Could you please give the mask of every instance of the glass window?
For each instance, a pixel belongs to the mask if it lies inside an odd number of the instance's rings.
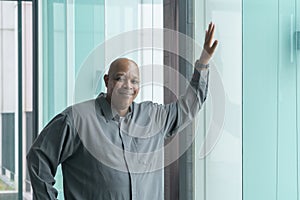
[[[18,46],[17,33],[17,2],[5,2],[1,1],[0,4],[0,46],[0,74],[1,78],[0,83],[0,103],[0,136],[1,140],[0,147],[0,164],[1,168],[0,177],[0,189],[1,191],[0,196],[7,197],[11,193],[15,193],[10,195],[16,197],[18,184],[18,176],[17,172],[18,168],[18,151],[17,146],[18,125],[17,121],[18,115],[18,96],[17,79],[18,73],[17,50]]]
[[[195,161],[195,199],[204,200],[213,200],[217,199],[232,200],[237,200],[242,199],[242,0],[220,1],[200,1],[195,1],[195,38],[197,42],[202,42],[204,37],[204,31],[208,23],[212,21],[216,24],[216,31],[215,38],[219,40],[219,44],[211,64],[210,83],[209,88],[210,94],[206,102],[205,108],[196,120]],[[196,57],[200,53],[196,51]]]
[[[32,142],[32,2],[22,2],[21,6],[22,14],[20,18],[22,21],[22,40],[18,40],[18,33],[19,29],[18,24],[18,5],[17,1],[0,1],[0,89],[0,165],[1,169],[0,174],[0,199],[18,199],[18,191],[23,191],[24,198],[30,197],[30,185],[28,182],[28,178],[26,163],[26,153]],[[19,48],[22,48],[22,62],[19,67]],[[20,132],[22,137],[22,145],[20,145]],[[20,177],[19,171],[22,171],[22,176]],[[21,102],[19,97],[22,92]],[[18,188],[22,184],[22,189]],[[21,118],[21,122],[17,121]],[[18,76],[21,75],[22,79]]]
[[[136,61],[141,69],[141,89],[137,101],[151,100],[160,103],[164,102],[164,91],[163,50],[154,48],[156,41],[163,43],[163,35],[151,34],[157,29],[163,29],[163,0],[96,0],[92,1],[80,0],[76,1],[68,0],[59,1],[51,0],[49,1],[40,1],[39,8],[39,46],[39,129],[41,130],[51,118],[69,105],[97,96],[101,91],[105,92],[105,87],[103,83],[103,75],[107,70],[111,61],[118,57],[129,57]],[[204,31],[209,21],[215,22],[217,26],[216,38],[221,41],[212,64],[211,83],[220,83],[210,85],[210,95],[204,108],[196,121],[195,164],[195,199],[241,199],[242,191],[241,187],[242,183],[242,136],[241,131],[242,107],[242,39],[241,0],[233,0],[229,2],[203,1],[195,1],[195,39],[201,46],[204,36]],[[22,181],[23,198],[31,199],[31,191],[29,178],[26,169],[26,153],[31,145],[33,136],[32,75],[32,5],[30,1],[22,2],[22,87],[18,87],[19,79],[18,50],[20,46],[18,39],[18,1],[0,1],[0,137],[0,199],[16,199],[18,195],[19,180]],[[202,143],[211,137],[210,130],[215,119],[214,112],[217,108],[223,117],[219,123],[219,134],[214,139],[215,143]],[[63,199],[62,175],[60,169],[56,177],[57,181],[56,187],[59,191],[58,199]],[[146,40],[138,33],[142,29],[151,36]],[[216,101],[216,91],[224,92],[224,98]],[[116,44],[114,42],[127,36],[133,39]],[[20,129],[22,133],[22,146],[19,142]],[[195,49],[195,57],[199,56],[199,49]],[[22,178],[17,174],[22,167]],[[22,91],[22,101],[19,102],[20,91]],[[21,114],[22,124],[17,120]],[[18,111],[21,104],[22,110]]]
[[[142,38],[134,31],[144,28],[149,28],[150,33],[153,28],[163,28],[163,7],[162,0],[154,2],[139,0],[128,0],[124,1],[116,0],[103,1],[105,0],[88,1],[84,0],[74,1],[69,0],[59,1],[52,0],[47,2],[41,1],[39,9],[41,14],[40,21],[41,35],[39,44],[40,66],[40,95],[39,100],[40,114],[40,129],[42,129],[52,118],[66,107],[75,103],[96,97],[101,92],[105,92],[106,90],[103,79],[104,75],[107,71],[110,63],[117,57],[128,57],[136,61],[141,69],[141,77],[146,81],[141,83],[141,89],[137,101],[148,100],[153,100],[159,103],[163,103],[163,73],[162,69],[163,63],[163,51],[150,48],[143,48],[143,40],[136,40],[136,38]],[[59,192],[58,199],[63,199],[62,173],[60,168],[56,175],[56,182],[55,186]],[[117,44],[113,43],[127,34],[131,34],[132,40],[124,41]],[[149,43],[153,44],[153,37]],[[122,49],[122,47],[129,47],[129,49]],[[155,78],[156,84],[152,83]],[[134,47],[130,48],[133,43]]]

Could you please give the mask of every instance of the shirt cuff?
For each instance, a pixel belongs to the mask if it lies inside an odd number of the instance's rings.
[[[201,60],[198,60],[196,61],[194,67],[195,65],[195,70],[196,68],[199,72],[199,70],[208,69],[209,68],[209,64],[203,64],[199,61]]]

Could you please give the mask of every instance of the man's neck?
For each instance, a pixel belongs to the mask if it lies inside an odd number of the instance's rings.
[[[116,110],[116,111],[119,115],[120,117],[124,117],[127,113],[128,112],[128,108],[125,110]]]
[[[114,104],[111,103],[111,99],[107,96],[106,95],[106,99],[111,106],[112,112],[113,115],[117,114],[121,117],[123,117],[128,113],[129,109],[129,107],[124,109],[119,109],[112,105]]]

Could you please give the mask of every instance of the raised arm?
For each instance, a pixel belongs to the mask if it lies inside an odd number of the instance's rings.
[[[212,57],[218,44],[218,40],[214,40],[215,25],[212,23],[210,23],[206,31],[204,43],[202,52],[199,59],[196,61],[194,73],[191,81],[185,92],[176,102],[172,104],[166,105],[164,109],[166,109],[168,114],[167,118],[169,119],[165,125],[167,136],[171,135],[186,127],[186,125],[192,121],[200,110],[203,104],[206,99],[208,91],[209,65],[210,60]]]

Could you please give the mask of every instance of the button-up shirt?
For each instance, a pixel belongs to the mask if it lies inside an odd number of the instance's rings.
[[[28,167],[33,189],[33,199],[45,200],[46,199],[57,199],[57,191],[53,186],[55,182],[54,178],[58,165],[62,164],[64,195],[65,199],[70,200],[130,200],[142,200],[163,199],[163,182],[164,152],[164,138],[173,135],[189,124],[199,111],[207,96],[208,82],[208,68],[200,71],[195,70],[192,79],[189,84],[184,95],[180,97],[173,103],[162,105],[151,102],[132,103],[126,116],[120,117],[115,113],[106,99],[106,94],[102,93],[95,99],[74,105],[69,107],[50,121],[35,141],[27,155]]]

